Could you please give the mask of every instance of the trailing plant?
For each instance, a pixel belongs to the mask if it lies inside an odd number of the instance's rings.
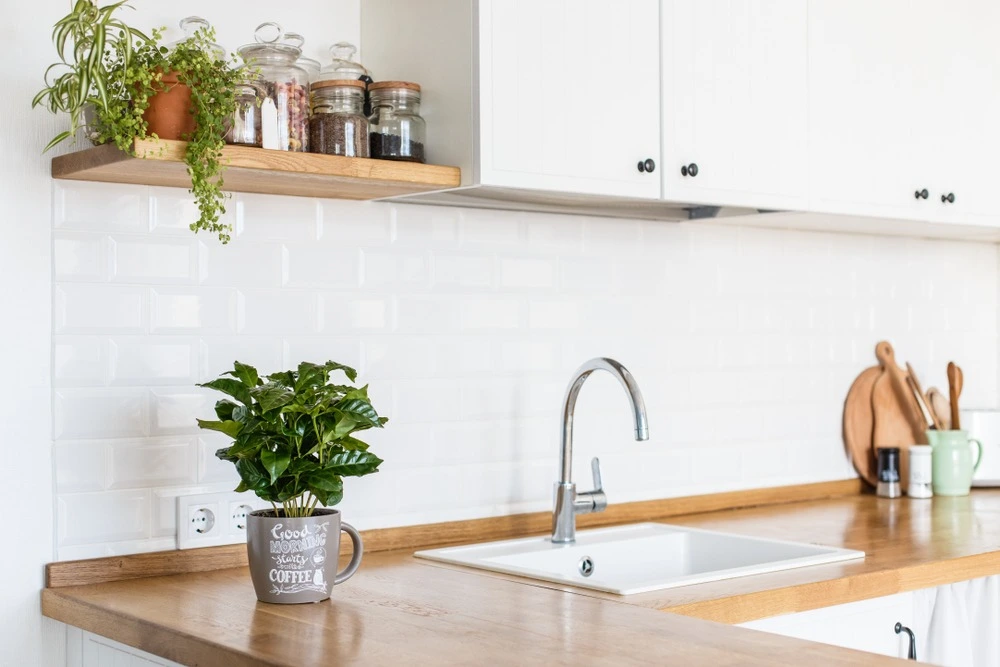
[[[107,116],[116,91],[120,91],[119,71],[111,69],[104,56],[110,52],[119,53],[126,69],[130,64],[134,40],[148,40],[144,34],[115,17],[117,10],[124,7],[133,8],[124,1],[98,7],[93,0],[77,0],[69,14],[56,22],[51,35],[60,61],[49,66],[44,74],[45,86],[32,100],[32,108],[42,105],[52,113],[68,112],[70,119],[70,128],[58,134],[48,143],[43,152],[62,142],[75,136],[77,131],[86,121],[85,110],[88,105],[93,105],[98,116]]]
[[[160,31],[154,31],[152,37],[139,43],[132,54],[122,43],[106,54],[106,63],[119,86],[106,114],[101,114],[101,141],[114,142],[120,149],[134,154],[134,140],[147,138],[148,126],[143,117],[151,97],[167,88],[162,79],[165,73],[175,73],[179,82],[190,87],[195,127],[192,136],[182,137],[188,142],[184,158],[200,217],[189,226],[194,232],[203,231],[217,234],[223,244],[230,240],[231,227],[220,222],[225,206],[222,154],[225,133],[236,109],[236,85],[247,77],[248,67],[234,59],[229,61],[213,47],[214,31],[210,28],[199,28],[191,36],[169,49],[159,45]]]
[[[215,452],[218,458],[234,463],[241,480],[236,492],[252,490],[261,498],[272,503],[277,514],[279,503],[286,517],[308,517],[319,506],[334,506],[343,499],[343,478],[361,476],[376,472],[382,460],[370,452],[367,444],[353,434],[372,428],[382,428],[388,420],[379,416],[369,400],[367,388],[331,383],[330,373],[341,372],[354,384],[357,375],[354,369],[332,361],[322,364],[300,363],[297,369],[274,373],[261,379],[256,368],[236,361],[233,370],[216,379],[201,385],[222,392],[231,398],[219,400],[215,406],[217,421],[198,420],[199,427],[224,433],[233,439],[232,444]]]

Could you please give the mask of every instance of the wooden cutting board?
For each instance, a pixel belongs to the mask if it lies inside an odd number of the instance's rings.
[[[864,370],[856,379],[849,390],[845,402],[843,417],[843,438],[846,452],[853,466],[861,478],[874,487],[877,482],[877,463],[873,446],[874,418],[872,399],[875,384],[884,371],[879,365]]]

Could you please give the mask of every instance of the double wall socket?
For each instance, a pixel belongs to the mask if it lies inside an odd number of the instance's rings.
[[[177,496],[176,507],[177,543],[178,549],[186,549],[242,543],[246,541],[247,514],[255,510],[271,508],[270,504],[261,500],[251,493],[220,492]]]

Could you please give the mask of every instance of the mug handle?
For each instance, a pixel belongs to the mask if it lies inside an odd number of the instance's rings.
[[[365,552],[364,545],[361,544],[361,535],[353,525],[343,521],[340,524],[340,529],[351,536],[351,542],[354,546],[354,552],[351,556],[351,562],[344,568],[343,572],[338,572],[336,577],[333,578],[333,585],[341,584],[351,578],[361,565],[361,557]],[[979,461],[976,461],[976,465],[979,465]]]
[[[970,438],[969,442],[972,444],[974,443],[977,449],[977,456],[975,462],[973,466],[973,473],[977,470],[980,464],[983,451],[983,445],[978,439]]]

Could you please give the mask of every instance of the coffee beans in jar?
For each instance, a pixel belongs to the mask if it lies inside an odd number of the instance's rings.
[[[369,85],[372,113],[370,117],[370,134],[371,156],[375,158],[421,162],[425,162],[424,145],[426,128],[424,120],[420,115],[420,86],[414,83],[401,81],[375,82]]]
[[[310,120],[310,150],[315,153],[353,157],[369,157],[369,122],[363,112],[366,84],[358,80],[334,80],[319,81],[313,84],[312,89],[313,99],[312,116]]]

